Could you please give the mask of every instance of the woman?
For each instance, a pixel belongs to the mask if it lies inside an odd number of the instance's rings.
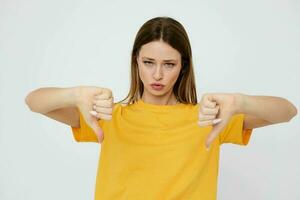
[[[166,17],[159,17],[148,20],[138,31],[133,47],[131,61],[131,79],[130,90],[126,98],[118,103],[114,103],[112,91],[108,88],[85,86],[81,86],[69,88],[41,88],[31,92],[26,98],[26,102],[32,111],[40,113],[70,126],[76,141],[81,142],[101,142],[101,152],[95,190],[95,199],[103,200],[122,199],[163,199],[202,199],[209,200],[216,199],[219,154],[220,146],[225,143],[231,143],[241,145],[248,145],[253,128],[289,121],[297,114],[297,110],[293,104],[284,98],[267,96],[252,96],[240,93],[208,93],[203,95],[201,100],[198,104],[197,98],[191,48],[187,34],[183,26],[176,20]]]

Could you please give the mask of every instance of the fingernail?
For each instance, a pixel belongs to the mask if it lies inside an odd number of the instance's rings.
[[[221,121],[223,120],[220,118],[218,119],[213,120],[213,124],[216,124],[220,122]]]
[[[90,111],[88,112],[94,116],[98,115],[97,114],[97,112],[95,111]]]

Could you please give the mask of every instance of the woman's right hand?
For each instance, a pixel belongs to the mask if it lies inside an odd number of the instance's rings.
[[[99,143],[100,143],[104,140],[104,136],[102,128],[98,125],[98,119],[111,120],[114,103],[112,92],[110,89],[98,87],[90,86],[79,86],[77,91],[77,108],[79,109],[83,116],[86,122],[94,131],[98,138]]]

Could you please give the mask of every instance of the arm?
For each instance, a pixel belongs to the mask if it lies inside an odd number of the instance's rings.
[[[78,92],[76,87],[68,88],[60,88],[49,87],[45,88],[40,88],[35,90],[31,92],[26,96],[25,101],[31,111],[35,112],[40,113],[46,116],[71,126],[76,127],[80,127],[79,120],[79,114],[77,108],[76,109],[78,98]]]
[[[280,97],[268,96],[259,96],[247,95],[239,93],[236,94],[237,100],[237,113],[244,113],[245,115],[244,125],[244,129],[251,129],[255,128],[269,125],[277,123],[287,122],[291,120],[297,113],[297,109],[291,102],[286,99]]]

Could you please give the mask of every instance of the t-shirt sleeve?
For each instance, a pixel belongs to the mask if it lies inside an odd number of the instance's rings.
[[[93,129],[88,125],[84,119],[82,114],[79,109],[78,110],[80,117],[80,127],[72,127],[71,125],[71,129],[73,134],[73,138],[78,142],[94,142],[98,143],[98,139]],[[101,119],[98,123],[100,127],[103,127],[102,121]],[[103,128],[102,130],[104,131]]]
[[[244,146],[248,144],[252,133],[253,129],[244,129],[243,125],[245,116],[246,115],[242,113],[240,114],[236,114],[232,116],[229,122],[219,135],[219,140],[220,144],[227,143],[231,143],[239,145],[244,145]]]

